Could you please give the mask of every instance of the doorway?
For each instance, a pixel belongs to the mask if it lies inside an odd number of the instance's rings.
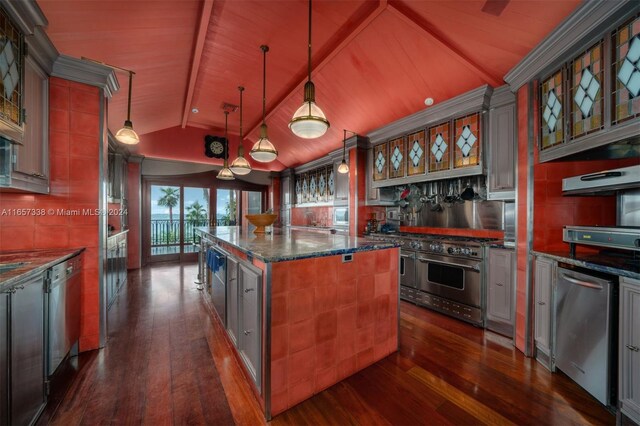
[[[190,254],[197,254],[199,247],[197,243],[195,229],[200,226],[205,226],[209,225],[210,195],[209,188],[150,184],[150,219],[148,223],[149,246],[150,248],[149,261],[162,261],[191,259]]]

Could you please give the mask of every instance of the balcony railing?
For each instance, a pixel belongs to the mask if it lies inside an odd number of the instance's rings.
[[[172,246],[180,246],[180,220],[156,219],[151,219],[151,247]],[[191,220],[184,220],[184,245],[189,246],[197,240],[195,231],[197,227],[207,226],[211,225],[208,220],[193,221]],[[235,220],[231,224],[229,220],[223,219],[216,219],[216,226],[226,226],[235,224]]]

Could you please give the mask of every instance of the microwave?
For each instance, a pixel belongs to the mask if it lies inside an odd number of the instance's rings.
[[[347,226],[349,223],[349,217],[348,208],[346,207],[335,207],[334,209],[333,220],[333,225],[336,226]]]

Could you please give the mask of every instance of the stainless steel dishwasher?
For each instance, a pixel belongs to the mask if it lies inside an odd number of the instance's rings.
[[[556,343],[555,366],[566,374],[602,403],[607,406],[615,403],[615,394],[616,376],[615,372],[616,348],[615,340],[617,331],[616,323],[617,290],[616,277],[601,275],[577,268],[573,269],[558,267],[557,272],[555,338]]]
[[[77,343],[80,337],[80,325],[82,254],[72,258],[55,266],[48,271],[48,295],[47,360],[47,376],[51,376],[55,371],[67,354],[77,355]]]

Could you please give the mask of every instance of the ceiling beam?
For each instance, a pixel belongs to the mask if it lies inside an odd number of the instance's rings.
[[[335,34],[345,34],[334,40],[329,41],[333,44],[328,44],[320,49],[321,53],[312,59],[312,73],[319,71],[325,66],[350,43],[356,37],[374,21],[387,7],[387,0],[379,0],[377,6],[373,7],[369,6],[372,2],[364,1],[363,8],[354,13],[355,18],[347,21]],[[293,96],[300,96],[308,77],[306,62],[303,69],[299,74],[298,83],[291,85],[288,90],[285,90],[285,94],[275,101],[270,107],[265,117],[268,118],[273,114],[286,102]],[[245,137],[247,137],[257,131],[262,122],[262,117],[255,124],[251,126]]]
[[[214,0],[203,0],[203,5],[198,28],[191,66],[191,69],[182,117],[181,127],[185,128],[191,109],[191,104],[199,71],[205,41],[213,7]]]
[[[468,67],[479,74],[482,79],[487,83],[494,87],[498,87],[506,84],[500,79],[495,77],[481,66],[469,58],[442,35],[435,31],[433,26],[425,19],[405,4],[399,1],[389,0],[388,9],[405,22],[425,34],[432,40],[442,47],[448,50],[452,53]]]

